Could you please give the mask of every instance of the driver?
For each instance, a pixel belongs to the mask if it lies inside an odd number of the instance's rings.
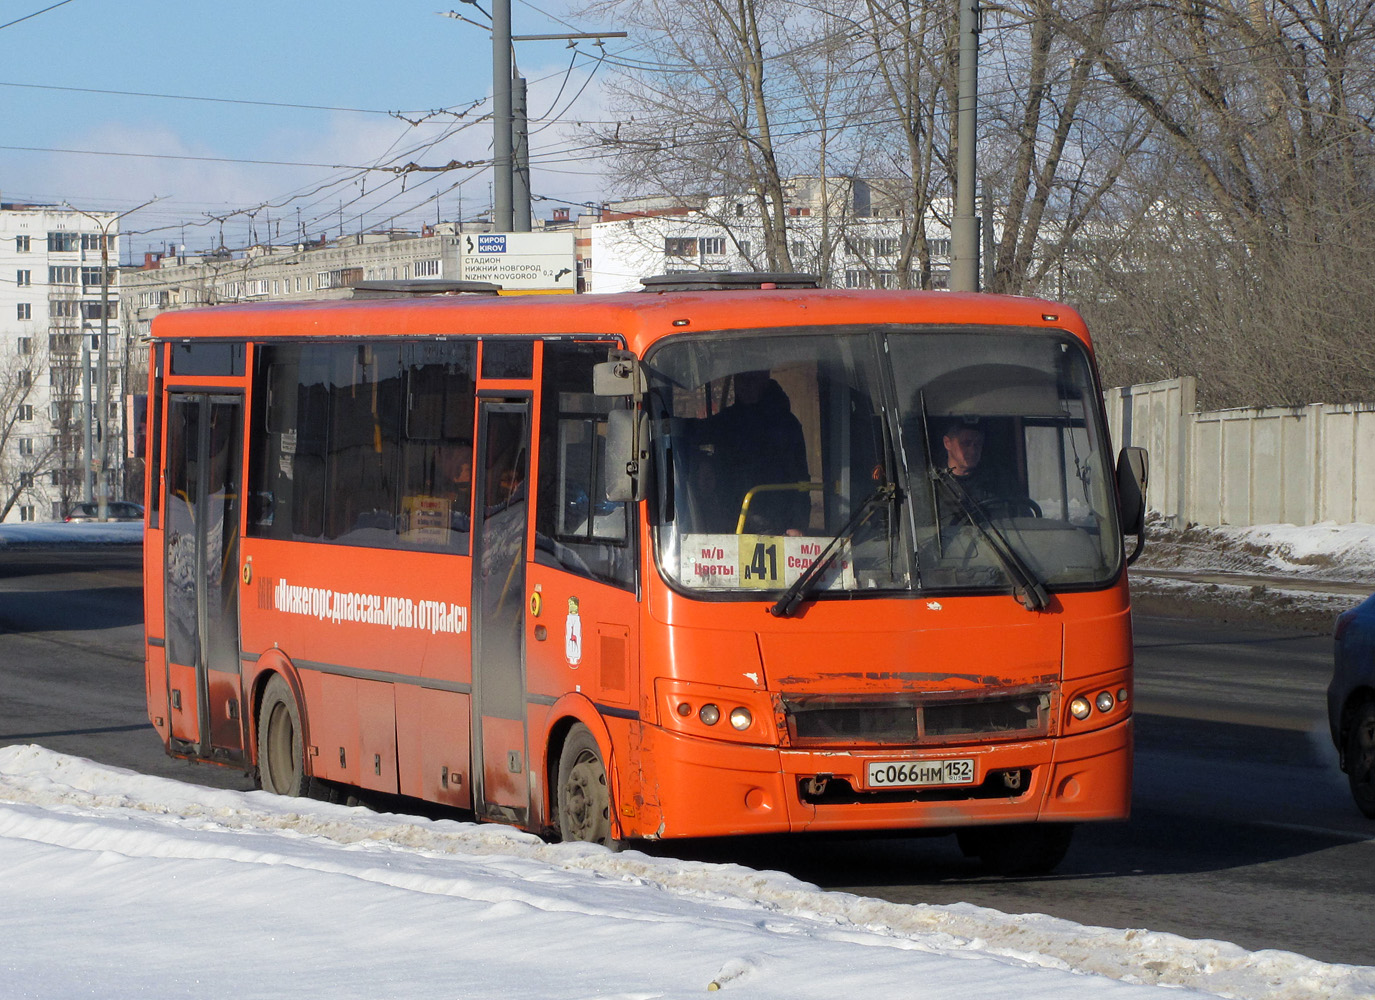
[[[980,468],[983,451],[985,432],[981,422],[974,418],[958,418],[948,422],[943,432],[942,442],[946,455],[946,467],[972,500],[980,504],[999,498],[1000,494],[987,470]]]

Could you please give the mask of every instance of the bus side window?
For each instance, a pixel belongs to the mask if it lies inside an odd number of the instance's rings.
[[[605,449],[607,414],[614,400],[592,394],[592,366],[606,359],[607,344],[547,343],[544,352],[540,441],[540,477],[536,517],[536,559],[547,565],[555,565],[577,574],[628,588],[635,584],[633,506],[606,500]]]
[[[402,426],[401,462],[402,468],[400,543],[403,547],[440,548],[453,552],[467,552],[472,510],[475,341],[441,341],[408,344],[403,360],[405,372],[405,411]]]

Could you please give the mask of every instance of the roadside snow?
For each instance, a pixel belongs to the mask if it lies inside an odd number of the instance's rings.
[[[1191,525],[1183,529],[1167,529],[1157,523],[1148,527],[1147,544],[1137,567],[1201,573],[1227,573],[1283,577],[1301,590],[1304,583],[1316,581],[1364,582],[1375,588],[1375,525],[1325,523],[1307,526],[1281,524],[1240,527],[1211,527]]]
[[[47,546],[99,544],[135,544],[141,541],[143,534],[143,524],[139,522],[28,522],[15,524],[0,524],[0,547],[13,546]]]
[[[5,997],[196,997],[498,997],[536,1000],[683,997],[719,990],[767,1000],[849,997],[1072,998],[1135,996],[1170,987],[1170,997],[1222,996],[1263,1000],[1375,996],[1375,968],[1329,965],[1295,955],[1144,931],[1092,928],[1045,916],[1013,916],[969,905],[903,905],[821,890],[781,873],[612,852],[588,845],[552,845],[509,828],[390,815],[256,792],[218,791],[101,766],[31,746],[0,748],[0,865],[7,874],[0,904],[0,974]]]

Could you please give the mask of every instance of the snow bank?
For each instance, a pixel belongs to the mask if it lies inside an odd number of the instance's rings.
[[[496,997],[538,1000],[679,997],[720,990],[763,1000],[848,997],[1071,998],[1134,996],[1170,987],[1172,996],[1340,1000],[1375,995],[1375,968],[1328,965],[1296,955],[1143,931],[1094,928],[1044,916],[1011,916],[975,906],[909,906],[820,890],[784,874],[612,852],[588,845],[552,845],[510,828],[386,815],[305,800],[203,788],[106,767],[32,746],[0,748],[0,863],[7,874],[0,900],[0,963],[6,996],[197,997]]]
[[[136,544],[142,541],[144,525],[140,522],[28,522],[16,524],[0,524],[0,547],[11,546],[50,546],[104,544]]]

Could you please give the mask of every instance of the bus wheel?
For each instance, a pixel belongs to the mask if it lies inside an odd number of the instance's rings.
[[[577,724],[569,732],[560,756],[557,787],[557,815],[559,832],[563,841],[576,841],[598,843],[615,848],[619,845],[611,837],[611,796],[607,774],[596,740],[585,726]]]
[[[967,856],[978,857],[986,868],[999,875],[1006,876],[1044,875],[1053,871],[1065,857],[1071,842],[1074,828],[1073,824],[1057,823],[1034,823],[1003,826],[974,827],[958,831],[957,840],[962,851]]]
[[[258,767],[259,783],[263,789],[280,795],[299,796],[306,794],[309,782],[304,770],[302,734],[299,709],[286,681],[279,675],[273,677],[266,686],[258,719]]]

